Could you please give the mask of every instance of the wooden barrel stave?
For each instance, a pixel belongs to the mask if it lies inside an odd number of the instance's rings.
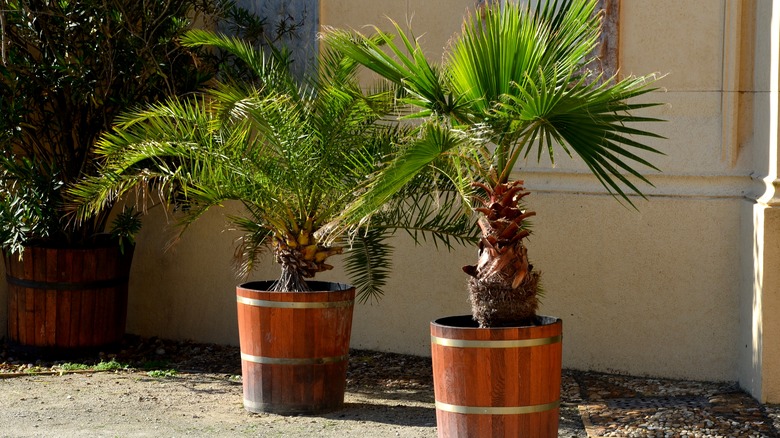
[[[437,403],[437,422],[440,437],[492,436],[557,437],[560,391],[561,347],[561,321],[549,318],[549,323],[542,326],[482,329],[468,326],[449,326],[445,323],[465,320],[466,316],[455,319],[444,318],[431,324],[435,398]]]
[[[29,247],[24,250],[22,260],[15,256],[6,255],[5,260],[8,289],[8,333],[11,341],[25,347],[61,350],[99,347],[120,342],[125,330],[126,319],[128,279],[133,249],[128,247],[126,254],[121,254],[118,247],[106,247],[82,249]]]
[[[286,414],[320,413],[339,409],[343,404],[355,289],[348,286],[328,283],[312,282],[314,288],[326,289],[320,292],[292,293],[269,292],[270,282],[255,282],[237,287],[238,317],[244,381],[244,403],[247,410],[254,412],[270,412]]]

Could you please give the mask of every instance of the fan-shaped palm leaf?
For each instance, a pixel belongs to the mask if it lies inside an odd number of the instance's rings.
[[[494,313],[496,306],[521,309],[527,313],[504,315],[500,321],[487,314],[479,320],[482,325],[513,323],[530,319],[535,313],[538,273],[532,271],[522,241],[529,233],[525,220],[532,214],[517,203],[526,193],[521,181],[509,181],[520,159],[549,157],[554,163],[556,150],[581,158],[607,191],[631,205],[630,194],[643,195],[635,182],[650,183],[636,167],[658,170],[650,163],[649,156],[660,152],[643,141],[660,137],[636,125],[658,119],[633,114],[656,103],[641,103],[636,99],[653,90],[654,77],[603,78],[587,69],[599,37],[601,17],[593,0],[552,0],[520,5],[512,2],[488,7],[483,13],[467,16],[462,33],[453,42],[442,66],[436,67],[426,59],[418,42],[393,22],[400,44],[391,35],[379,32],[371,39],[353,32],[331,31],[325,41],[405,91],[404,104],[416,107],[413,117],[424,117],[418,132],[362,196],[345,210],[344,217],[361,217],[418,180],[420,173],[433,171],[450,180],[464,197],[463,205],[471,205],[476,189],[481,198],[473,207],[484,216],[480,221],[482,233],[479,265],[463,268],[472,275],[472,292],[495,296],[496,287],[502,291],[499,295],[528,302],[520,305],[495,303],[483,307]],[[473,182],[469,191],[464,181]]]

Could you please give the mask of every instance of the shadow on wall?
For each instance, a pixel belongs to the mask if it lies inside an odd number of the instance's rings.
[[[312,68],[316,66],[317,53],[319,49],[317,34],[319,27],[319,1],[303,0],[267,0],[258,2],[254,0],[239,0],[236,4],[264,20],[266,25],[266,35],[276,43],[292,50],[292,61],[291,69],[296,76],[301,77],[307,68]]]

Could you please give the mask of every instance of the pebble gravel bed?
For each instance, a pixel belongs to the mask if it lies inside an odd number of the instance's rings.
[[[732,383],[669,380],[570,370],[564,370],[562,383],[561,426],[560,438],[601,437],[684,437],[689,438],[780,437],[780,405],[761,405]],[[22,354],[5,344],[0,344],[0,379],[21,375],[62,373],[64,364],[76,362],[89,365],[113,360],[130,369],[173,369],[182,372],[202,371],[240,379],[241,368],[239,347],[127,336],[121,345],[112,350],[68,358],[45,358]],[[347,379],[348,388],[386,388],[390,391],[406,390],[432,399],[432,382],[430,358],[372,351],[352,350]]]
[[[577,403],[588,437],[687,437],[691,438],[738,437],[777,437],[779,410],[777,405],[761,405],[732,383],[683,381],[632,377],[606,374],[570,371],[564,374],[564,387],[569,393],[569,403]]]

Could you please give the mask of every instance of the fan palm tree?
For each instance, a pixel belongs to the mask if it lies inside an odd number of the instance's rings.
[[[102,160],[99,176],[88,178],[70,189],[75,220],[82,220],[133,189],[145,201],[161,201],[177,208],[182,232],[206,211],[230,199],[242,202],[245,213],[229,218],[243,233],[237,252],[241,273],[247,274],[263,251],[270,248],[282,271],[273,291],[309,291],[306,279],[331,268],[328,258],[347,249],[347,270],[363,298],[380,293],[388,273],[390,248],[386,238],[399,228],[446,245],[476,238],[474,223],[458,214],[458,200],[449,181],[426,179],[424,190],[402,190],[387,203],[368,227],[353,223],[339,222],[345,233],[327,243],[318,239],[318,229],[338,219],[343,209],[365,190],[372,177],[401,142],[407,130],[381,121],[392,107],[392,90],[362,93],[355,78],[356,63],[331,50],[324,50],[315,73],[299,81],[290,73],[288,56],[281,50],[258,51],[242,40],[205,31],[190,31],[181,40],[186,47],[208,45],[235,55],[256,78],[251,81],[222,78],[204,91],[186,98],[176,98],[121,115],[114,131],[100,139],[97,151]]]
[[[408,117],[421,119],[412,141],[372,184],[368,192],[344,211],[345,217],[363,217],[408,185],[418,183],[420,173],[434,169],[455,185],[465,203],[480,217],[479,257],[476,265],[463,267],[469,278],[469,289],[474,319],[483,327],[529,324],[535,320],[540,290],[540,276],[529,261],[525,240],[530,235],[529,220],[535,213],[526,209],[527,192],[521,180],[511,179],[519,161],[547,156],[554,162],[556,149],[581,158],[603,186],[619,200],[633,206],[630,194],[643,196],[634,181],[650,182],[634,168],[638,165],[657,170],[645,157],[659,152],[640,139],[660,137],[633,125],[658,119],[634,115],[635,111],[658,104],[641,102],[634,99],[653,90],[654,77],[604,78],[588,69],[600,34],[600,17],[594,0],[549,0],[530,5],[494,4],[466,18],[461,35],[453,42],[440,67],[429,63],[416,39],[393,22],[401,43],[395,43],[392,35],[379,31],[369,38],[353,31],[330,30],[326,42],[405,91],[401,103],[412,108]]]

